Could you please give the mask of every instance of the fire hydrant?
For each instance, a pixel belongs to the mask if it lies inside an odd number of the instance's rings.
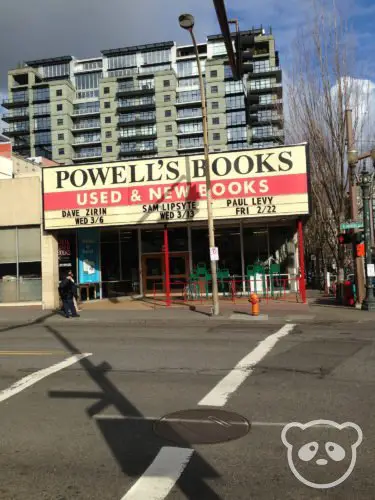
[[[260,301],[258,295],[254,293],[253,292],[250,296],[249,301],[251,304],[251,312],[252,316],[258,316],[260,307],[259,304]]]

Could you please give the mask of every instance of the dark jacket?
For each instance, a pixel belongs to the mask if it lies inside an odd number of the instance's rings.
[[[77,298],[77,288],[74,282],[68,278],[64,278],[61,282],[59,286],[59,293],[62,300],[68,300],[73,299],[73,297]]]

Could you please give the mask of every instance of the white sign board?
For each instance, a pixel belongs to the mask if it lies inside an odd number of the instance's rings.
[[[370,277],[375,277],[375,265],[373,264],[367,264],[367,275]]]
[[[218,247],[210,247],[210,260],[213,261],[218,261],[219,259],[219,252]]]

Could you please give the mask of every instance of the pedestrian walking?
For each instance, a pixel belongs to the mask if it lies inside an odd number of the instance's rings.
[[[66,318],[69,318],[71,312],[72,317],[79,317],[79,313],[78,315],[76,309],[74,302],[74,298],[77,299],[77,288],[74,282],[73,275],[70,271],[67,276],[62,280],[59,286],[59,292],[61,299],[63,303],[63,307]]]

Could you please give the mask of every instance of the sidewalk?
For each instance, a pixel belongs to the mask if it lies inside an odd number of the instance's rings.
[[[229,301],[220,301],[220,317],[211,316],[211,303],[190,305],[178,304],[171,307],[166,307],[165,303],[160,302],[156,305],[146,299],[119,301],[115,303],[107,301],[95,302],[82,305],[81,318],[68,320],[56,311],[43,311],[35,307],[1,307],[0,312],[0,327],[7,327],[26,326],[30,324],[72,324],[77,321],[92,325],[130,324],[146,326],[154,326],[172,323],[184,323],[194,324],[215,322],[236,323],[245,323],[249,324],[269,322],[276,323],[295,322],[300,323],[311,322],[324,324],[331,323],[358,323],[375,321],[375,312],[369,312],[336,305],[333,299],[313,298],[306,304],[271,301],[267,303],[261,303],[260,316],[256,318],[251,316],[250,306],[247,302],[234,304]]]

